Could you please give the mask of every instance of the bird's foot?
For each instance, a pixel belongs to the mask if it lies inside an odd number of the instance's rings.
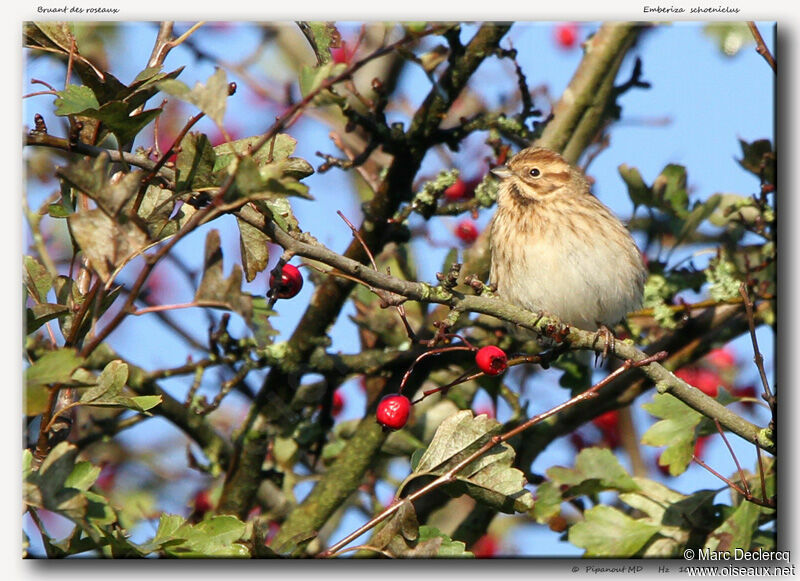
[[[604,361],[610,352],[615,350],[615,343],[616,339],[611,329],[604,324],[601,324],[596,334],[592,343],[592,348],[594,348],[601,336],[605,342],[602,353],[595,353],[595,366],[597,366],[598,358],[600,355]]]

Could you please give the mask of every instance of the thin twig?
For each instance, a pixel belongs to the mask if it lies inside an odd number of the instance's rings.
[[[353,235],[359,242],[366,253],[374,270],[378,270],[374,257],[371,251],[361,235],[358,230],[349,219],[345,217],[341,210],[337,210],[337,213],[340,217],[348,226],[350,228]]]
[[[473,351],[476,349],[471,346],[449,346],[441,348],[429,350],[419,355],[406,371],[403,376],[400,383],[399,392],[401,393],[414,369],[419,362],[428,357],[439,354],[443,352],[462,351]]]
[[[693,454],[692,459],[698,464],[715,476],[724,482],[742,496],[746,500],[760,506],[768,508],[774,508],[774,503],[766,499],[763,500],[754,498],[753,496],[748,494],[733,482],[712,468],[701,459]]]
[[[775,59],[767,47],[763,38],[758,29],[753,21],[748,21],[748,25],[757,45],[756,50],[766,61],[772,69],[775,74],[777,74],[777,65]]]
[[[755,329],[753,310],[753,304],[745,283],[741,283],[739,289],[746,310],[751,339],[754,351],[754,361],[758,369],[764,391],[764,399],[768,401],[772,407],[772,401],[773,397],[763,364],[763,358],[759,349]]]
[[[763,463],[763,458],[761,454],[761,451],[758,445],[755,445],[756,452],[759,469],[759,475],[761,484],[762,498],[764,502],[768,502],[766,487],[765,478],[765,471]]]
[[[367,255],[374,270],[379,271],[373,255],[369,247],[364,240],[359,231],[350,220],[345,217],[341,210],[337,210],[337,213],[348,226],[350,228],[353,235],[361,245]],[[412,341],[416,341],[416,334],[411,327],[407,319],[404,308],[402,304],[394,304],[406,331],[407,335]],[[386,305],[391,304],[388,293],[375,289],[371,289]],[[387,267],[387,273],[390,273]]]
[[[736,466],[744,489],[748,496],[751,495],[750,489],[744,474],[744,472],[730,444],[725,435],[721,425],[718,420],[714,419],[714,423],[726,446]]]

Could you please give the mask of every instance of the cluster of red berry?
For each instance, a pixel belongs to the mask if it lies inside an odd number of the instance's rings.
[[[410,415],[412,405],[409,399],[401,394],[389,394],[380,401],[377,408],[376,417],[379,424],[389,430],[397,430],[405,426]],[[501,348],[490,345],[478,349],[475,356],[475,360],[479,370],[488,375],[499,375],[507,369],[507,355]]]

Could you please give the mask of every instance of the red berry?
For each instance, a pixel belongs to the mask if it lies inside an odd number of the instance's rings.
[[[703,454],[706,446],[710,437],[711,436],[700,436],[696,441],[694,452],[694,455],[698,458],[702,459]]]
[[[212,510],[213,506],[208,491],[202,490],[195,494],[194,500],[194,504],[195,510],[200,516],[204,515],[208,511]]]
[[[489,375],[498,375],[505,371],[507,367],[507,355],[501,348],[492,345],[482,347],[476,354],[475,360],[480,370]]]
[[[344,398],[340,391],[336,390],[333,395],[331,413],[334,416],[338,416],[341,412],[344,406]]]
[[[330,51],[331,57],[334,63],[338,64],[342,63],[349,64],[355,53],[357,47],[348,48],[348,44],[346,41],[342,41],[340,47],[331,48]]]
[[[566,23],[555,26],[555,38],[557,43],[561,48],[570,49],[574,47],[576,43],[578,34],[578,26],[574,23]]]
[[[391,430],[397,430],[403,427],[406,423],[410,414],[411,408],[411,404],[408,398],[399,394],[393,394],[385,396],[379,403],[376,414],[377,421],[384,427]]]
[[[467,189],[467,184],[460,177],[456,182],[447,188],[444,192],[444,196],[447,201],[457,201],[461,200],[466,197]]]
[[[474,243],[479,234],[478,230],[474,222],[470,219],[464,219],[456,226],[456,235],[459,239],[468,244]]]
[[[271,296],[282,299],[287,299],[296,296],[300,291],[303,285],[303,277],[299,270],[294,266],[290,264],[285,264],[282,268],[280,280],[278,281],[274,273],[270,277],[270,282]]]
[[[714,372],[707,369],[687,367],[676,371],[675,375],[689,384],[697,388],[710,397],[717,397],[718,389],[720,382],[720,377]]]
[[[602,432],[604,441],[613,449],[618,447],[621,442],[621,438],[619,426],[619,410],[611,410],[593,418],[592,423]]]
[[[497,555],[499,548],[499,543],[496,537],[490,534],[485,534],[474,543],[470,550],[473,554],[475,558],[491,558]]]
[[[585,441],[582,435],[574,431],[569,437],[570,443],[579,451],[585,448],[591,445]]]
[[[740,398],[756,398],[757,396],[756,389],[754,385],[749,385],[742,387],[736,388],[733,392],[733,396]],[[749,409],[753,407],[754,403],[753,401],[742,401],[742,405]]]
[[[727,368],[735,366],[736,360],[734,355],[729,349],[713,349],[707,354],[706,359],[709,363],[721,368]]]

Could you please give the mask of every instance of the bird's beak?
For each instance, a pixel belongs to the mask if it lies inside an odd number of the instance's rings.
[[[504,179],[509,177],[513,174],[509,167],[505,165],[501,165],[490,170],[492,174],[499,178]]]

